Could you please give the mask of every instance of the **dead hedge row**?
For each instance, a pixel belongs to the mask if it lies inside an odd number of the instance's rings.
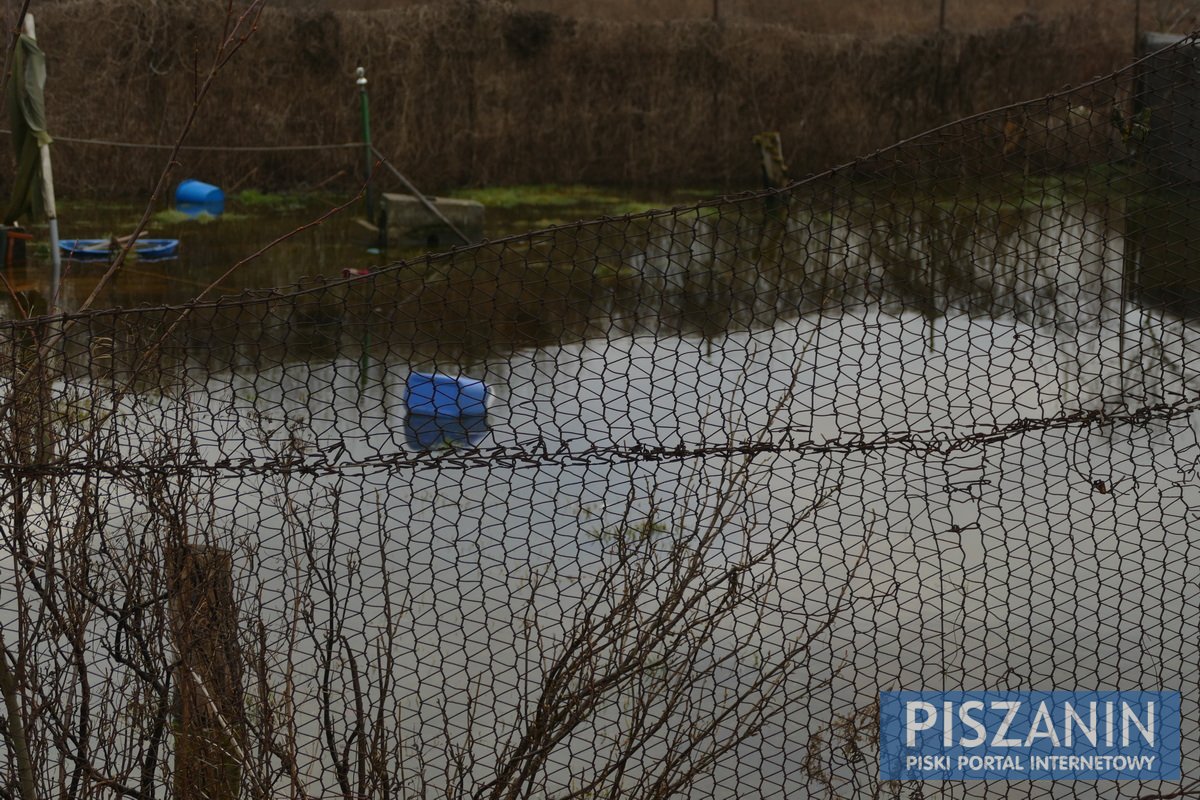
[[[708,187],[725,190],[753,187],[759,174],[751,137],[762,130],[780,130],[793,176],[851,159],[955,117],[1040,94],[1100,73],[1128,59],[1129,41],[1087,18],[1029,20],[990,32],[873,40],[809,34],[781,26],[699,20],[653,23],[576,20],[483,0],[457,1],[368,12],[268,8],[257,34],[217,81],[189,141],[194,144],[279,145],[345,142],[360,139],[355,66],[367,67],[376,144],[429,191],[464,185],[543,182]],[[50,59],[47,98],[52,134],[162,144],[172,142],[191,104],[196,71],[205,67],[223,25],[222,3],[198,5],[180,0],[65,0],[39,10],[39,38]],[[363,171],[360,151],[336,150],[316,153],[186,153],[180,172],[228,187],[295,188],[319,184],[351,186]],[[60,193],[134,197],[148,192],[164,162],[164,153],[59,143],[54,152]]]

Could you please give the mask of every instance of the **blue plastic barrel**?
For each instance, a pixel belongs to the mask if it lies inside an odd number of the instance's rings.
[[[193,179],[185,179],[178,185],[175,195],[176,206],[201,206],[207,209],[217,209],[216,213],[222,213],[225,200],[222,190],[215,186]]]
[[[453,418],[485,415],[488,396],[488,390],[483,381],[469,378],[414,372],[408,376],[404,400],[410,414]]]

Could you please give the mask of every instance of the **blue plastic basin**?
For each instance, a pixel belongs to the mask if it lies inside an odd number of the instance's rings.
[[[223,212],[225,198],[222,190],[215,186],[193,179],[186,179],[178,185],[175,195],[175,202],[177,206],[202,206],[211,213],[219,214]]]
[[[410,414],[453,418],[485,415],[488,396],[488,390],[483,381],[469,378],[414,372],[408,376],[404,399]]]

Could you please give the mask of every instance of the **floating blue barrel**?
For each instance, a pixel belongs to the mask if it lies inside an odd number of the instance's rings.
[[[194,179],[186,179],[179,184],[176,190],[175,197],[176,208],[184,209],[199,208],[215,216],[223,213],[225,200],[225,196],[220,188]]]
[[[454,418],[486,415],[488,391],[483,381],[462,377],[452,377],[444,375],[414,372],[408,376],[404,400],[410,414]]]
[[[489,432],[487,416],[466,416],[454,418],[411,414],[405,418],[406,441],[409,447],[414,450],[423,452],[457,448],[475,448],[485,439]]]

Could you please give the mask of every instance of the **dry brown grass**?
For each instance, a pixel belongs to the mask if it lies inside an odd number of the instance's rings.
[[[781,130],[793,176],[831,166],[964,114],[1038,95],[1111,69],[1128,59],[1132,36],[1108,18],[1093,14],[1021,22],[985,32],[869,39],[808,33],[792,27],[728,19],[719,26],[705,19],[642,23],[569,19],[484,0],[450,0],[373,12],[271,8],[259,32],[216,87],[191,143],[304,144],[353,141],[359,137],[354,66],[368,68],[376,143],[419,183],[433,190],[469,184],[540,182],[701,185],[727,189],[753,187],[759,173],[750,138],[761,130]],[[217,38],[221,13],[178,0],[70,0],[45,7],[39,18],[39,36],[50,57],[49,109],[52,134],[142,142],[170,142],[190,101],[196,51]],[[362,154],[354,150],[314,154],[187,154],[182,173],[224,185],[275,188],[317,184],[341,170],[358,175]],[[60,143],[55,148],[60,193],[145,194],[161,168],[161,154]]]
[[[578,18],[630,22],[711,19],[715,14],[724,20],[786,25],[807,32],[883,36],[932,33],[940,27],[941,0],[652,0],[509,0],[520,10],[541,11]],[[945,26],[951,31],[972,32],[1006,26],[1021,18],[1046,22],[1065,17],[1088,15],[1132,31],[1136,0],[945,0]],[[1189,32],[1195,23],[1200,0],[1141,0],[1143,28]],[[365,10],[385,10],[417,5],[445,4],[445,0],[276,0],[277,5],[298,9]]]

